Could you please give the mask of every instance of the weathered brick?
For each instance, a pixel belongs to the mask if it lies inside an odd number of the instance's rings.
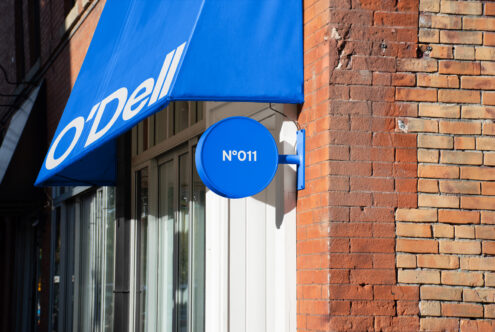
[[[471,75],[480,75],[481,71],[481,66],[479,62],[454,61],[450,60],[439,61],[439,73],[444,74],[448,74]]]
[[[480,2],[464,1],[453,1],[441,0],[441,8],[440,12],[448,14],[456,14],[477,15],[482,15],[482,5]]]
[[[493,289],[479,288],[473,289],[469,289],[465,288],[463,292],[463,301],[468,302],[495,302],[495,290]]]
[[[453,238],[454,236],[454,227],[450,225],[442,224],[436,224],[438,225],[433,225],[433,231],[434,237],[439,238]]]
[[[483,182],[481,185],[481,194],[484,195],[495,195],[495,182]],[[493,154],[491,155],[495,157],[495,154]],[[485,164],[487,164],[486,161],[486,157],[485,160]]]
[[[477,149],[482,150],[495,150],[495,138],[489,137],[477,137],[476,140],[476,145]]]
[[[396,226],[396,232],[398,236],[411,237],[431,237],[431,228],[430,226],[426,224],[408,223],[397,223]]]
[[[432,28],[443,29],[461,29],[462,24],[461,23],[461,17],[455,16],[447,16],[434,15],[432,18],[431,26]]]
[[[440,302],[436,301],[421,301],[420,304],[420,312],[422,316],[439,316],[441,315],[441,311]]]
[[[464,17],[463,20],[463,29],[468,30],[476,30],[495,31],[495,18],[479,17]]]
[[[427,222],[433,222],[437,221],[437,209],[396,209],[396,221],[406,221]]]
[[[495,16],[495,3],[485,3],[485,15],[494,16]]]
[[[481,45],[483,36],[482,32],[458,31],[440,30],[440,43],[451,44],[470,44]]]
[[[483,306],[481,305],[461,303],[442,303],[442,315],[449,317],[483,317]]]
[[[398,238],[397,241],[397,251],[403,252],[420,253],[438,253],[438,241],[434,240],[420,240],[406,239]]]
[[[415,255],[397,254],[396,259],[396,266],[399,268],[415,268],[416,266],[416,257]]]
[[[495,33],[485,32],[484,33],[484,44],[482,45],[489,46],[495,46]]]
[[[460,175],[461,179],[480,180],[495,180],[495,169],[491,167],[461,167],[461,170]]]
[[[396,100],[407,101],[419,101],[432,102],[437,100],[437,89],[408,88],[398,87],[396,91]]]
[[[467,105],[463,105],[462,108],[462,118],[473,119],[495,119],[495,107],[477,106]]]
[[[438,0],[420,0],[420,5],[419,10],[423,12],[439,12],[440,8],[440,1]]]
[[[491,304],[489,305],[484,305],[484,312],[485,318],[495,318],[495,305]]]
[[[429,117],[452,118],[460,118],[460,106],[456,105],[449,105],[429,104],[423,103],[419,105],[419,116]],[[494,110],[494,119],[495,117],[495,108]]]
[[[420,322],[420,331],[426,331],[459,332],[459,320],[451,318],[422,318]]]
[[[485,273],[485,286],[490,287],[491,287],[495,286],[495,273]]]
[[[418,141],[417,146],[420,148],[426,148],[447,149],[452,149],[453,147],[453,138],[450,136],[435,135],[419,134],[418,137]]]
[[[486,122],[482,124],[482,129],[483,135],[489,135],[494,136],[495,134],[495,123],[490,122]]]
[[[476,241],[459,241],[443,240],[439,240],[439,249],[440,253],[461,254],[481,254],[481,246],[480,242]]]
[[[407,118],[409,119],[403,121],[407,124],[407,132],[431,132],[433,133],[438,132],[438,121],[434,120],[423,119],[413,118]]]
[[[453,75],[447,75],[429,74],[417,73],[417,86],[427,87],[448,88],[459,88],[459,80],[457,76]]]
[[[439,89],[438,94],[438,101],[442,102],[451,103],[480,103],[481,97],[480,91],[470,90],[457,90],[443,89]]]
[[[495,92],[487,92],[483,91],[482,96],[483,101],[483,105],[495,105]]]
[[[414,86],[416,83],[416,77],[414,74],[408,73],[393,73],[392,76],[392,85],[395,86]]]
[[[438,220],[444,223],[467,224],[480,224],[480,213],[477,211],[471,211],[449,210],[442,210],[442,209],[438,211]]]
[[[438,193],[438,189],[439,189],[437,180],[429,179],[418,179],[417,190],[419,192],[434,193]]]
[[[420,270],[398,270],[398,282],[401,283],[424,284],[440,284],[440,271]]]
[[[406,72],[436,72],[438,68],[437,60],[431,59],[403,59],[399,58],[397,61],[397,71]]]
[[[473,137],[454,137],[454,149],[459,150],[470,150],[475,149],[475,138]]]
[[[465,76],[461,78],[461,88],[466,89],[474,89],[481,90],[479,89],[488,90],[495,90],[495,77],[489,76],[475,76],[477,77],[469,76]]]
[[[458,45],[460,46],[455,46],[454,58],[456,59],[465,60],[474,60],[475,58],[475,50],[473,46],[462,46]]]
[[[484,224],[495,224],[495,212],[487,211],[481,211],[481,223]]]
[[[476,226],[475,228],[476,234],[476,238],[481,239],[486,239],[495,240],[495,227],[493,226]]]
[[[461,322],[460,327],[460,331],[463,332],[472,332],[493,331],[495,328],[495,322],[492,320],[480,320],[462,319]]]
[[[440,45],[436,44],[432,44],[428,46],[432,47],[431,48],[430,55],[429,53],[430,58],[439,59],[452,59],[453,57],[453,48],[452,46]]]
[[[455,269],[459,268],[459,258],[451,255],[417,255],[417,266],[422,268],[443,269]]]
[[[418,37],[420,43],[438,43],[439,41],[440,35],[439,30],[435,29],[426,29],[422,28],[424,29],[420,29]]]
[[[424,285],[426,286],[421,286],[420,292],[420,296],[422,300],[443,300],[456,301],[460,301],[462,297],[462,289],[458,288],[449,287],[443,286],[442,287],[436,286],[430,286]]]
[[[460,226],[455,226],[455,237],[458,239],[474,239],[475,237],[475,231],[473,227],[472,226],[464,225],[458,225]]]
[[[418,176],[424,178],[459,178],[459,167],[455,166],[430,165],[418,165]]]
[[[467,196],[461,198],[461,208],[466,209],[480,209],[495,210],[495,197],[492,196],[488,197],[478,196],[471,197]]]
[[[484,281],[482,273],[474,272],[464,272],[446,271],[442,271],[441,280],[442,284],[451,285],[477,286],[483,286]]]
[[[437,150],[423,149],[418,149],[417,157],[417,161],[419,162],[434,163],[438,163],[439,157],[439,151]]]
[[[475,52],[475,59],[478,60],[487,60],[491,61],[495,60],[495,47],[476,47]]]
[[[440,181],[439,186],[440,184],[440,192],[447,193],[454,193],[475,194],[480,194],[480,182],[462,181]]]
[[[427,207],[450,208],[459,208],[459,198],[454,196],[431,195],[425,194],[418,194],[418,207]]]
[[[480,152],[471,152],[449,151],[441,151],[441,155],[440,162],[448,164],[461,164],[478,165],[482,165],[483,154]]]

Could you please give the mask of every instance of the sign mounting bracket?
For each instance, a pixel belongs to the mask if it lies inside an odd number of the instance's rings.
[[[305,129],[297,130],[297,136],[296,155],[279,155],[278,160],[279,164],[293,164],[297,165],[297,189],[301,190],[305,188]]]

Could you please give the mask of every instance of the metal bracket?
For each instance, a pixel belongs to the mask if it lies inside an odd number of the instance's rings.
[[[306,130],[302,129],[297,132],[297,138],[296,155],[279,155],[279,164],[297,164],[297,189],[300,190],[305,188],[305,131]]]

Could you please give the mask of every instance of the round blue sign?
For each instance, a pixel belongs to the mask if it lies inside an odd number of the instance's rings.
[[[197,171],[205,185],[211,190],[219,195],[229,198],[241,198],[254,195],[266,188],[274,177],[278,166],[278,151],[274,138],[264,126],[255,120],[245,117],[231,117],[220,121],[209,127],[201,137],[198,143],[195,156]]]

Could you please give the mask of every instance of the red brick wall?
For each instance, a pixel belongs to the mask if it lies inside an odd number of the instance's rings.
[[[305,103],[299,118],[308,131],[307,156],[307,189],[298,195],[298,330],[322,330],[362,331],[369,330],[419,330],[419,286],[398,285],[396,278],[395,232],[394,213],[396,208],[416,207],[416,171],[416,135],[395,130],[396,118],[400,116],[416,116],[416,108],[408,103],[397,102],[401,95],[416,92],[405,90],[396,92],[396,86],[414,77],[397,73],[407,67],[424,66],[417,58],[418,1],[305,1]]]

